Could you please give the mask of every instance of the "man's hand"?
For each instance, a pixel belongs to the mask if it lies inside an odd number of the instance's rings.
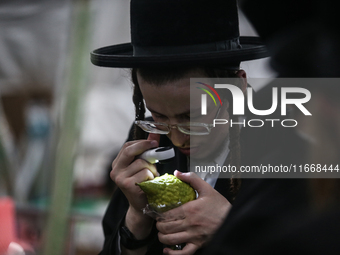
[[[112,164],[112,170],[110,174],[111,178],[122,191],[128,200],[131,207],[136,211],[141,211],[145,206],[147,202],[146,196],[142,190],[134,184],[141,182],[151,179],[158,175],[157,170],[155,166],[141,159],[135,159],[136,156],[140,154],[149,149],[154,148],[158,146],[158,142],[154,140],[140,140],[138,141],[133,141],[125,143],[118,155]]]
[[[190,184],[198,193],[198,198],[170,211],[164,213],[164,220],[158,221],[156,226],[159,231],[158,237],[161,242],[167,245],[174,245],[184,243],[187,245],[181,250],[172,250],[169,248],[165,248],[163,252],[166,254],[176,255],[185,254],[192,254],[199,248],[205,245],[211,238],[216,231],[221,225],[226,217],[231,207],[231,205],[227,199],[210,186],[210,185],[193,173],[182,173],[178,171],[175,171],[175,175],[181,180]]]
[[[143,191],[135,184],[141,182],[151,179],[159,175],[155,166],[141,159],[135,159],[137,155],[138,155],[149,149],[157,147],[159,143],[159,136],[153,135],[155,136],[149,136],[148,140],[143,140],[127,142],[122,148],[118,155],[112,164],[112,170],[110,174],[111,178],[122,191],[128,200],[129,202],[129,207],[125,219],[125,224],[134,235],[138,239],[142,240],[148,236],[152,227],[153,219],[146,215],[144,215],[142,209],[147,205],[147,198]]]

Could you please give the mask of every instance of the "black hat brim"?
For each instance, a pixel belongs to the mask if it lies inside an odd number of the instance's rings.
[[[202,65],[231,65],[236,63],[268,57],[269,55],[265,47],[259,37],[246,37],[240,36],[240,43],[243,48],[227,51],[218,51],[187,54],[150,56],[133,56],[133,48],[131,43],[127,43],[104,47],[94,50],[91,54],[91,62],[95,65],[105,67],[119,68],[148,67],[186,66],[195,65],[197,66]]]

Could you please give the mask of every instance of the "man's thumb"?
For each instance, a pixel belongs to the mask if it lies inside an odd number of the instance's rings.
[[[188,183],[190,186],[198,192],[201,196],[204,191],[207,184],[210,187],[211,186],[194,173],[190,172],[186,173],[183,173],[177,170],[175,170],[174,175],[178,178],[184,182]]]

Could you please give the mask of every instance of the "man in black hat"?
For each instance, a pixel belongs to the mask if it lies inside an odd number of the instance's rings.
[[[217,151],[205,151],[205,145],[208,141],[221,148],[219,162],[240,165],[239,127],[229,128],[218,127],[201,133],[193,146],[191,136],[198,134],[191,131],[190,100],[190,77],[238,77],[241,81],[238,86],[244,92],[247,85],[245,72],[239,69],[240,62],[260,58],[267,56],[265,49],[256,37],[239,37],[237,7],[235,0],[191,1],[166,0],[160,2],[149,0],[131,0],[131,43],[110,46],[95,50],[91,55],[92,62],[98,66],[122,68],[132,68],[132,78],[134,85],[134,94],[133,99],[136,109],[136,123],[143,131],[136,127],[135,141],[126,142],[112,165],[111,177],[119,189],[115,193],[104,218],[103,224],[105,235],[105,242],[102,254],[157,254],[166,253],[191,254],[207,242],[225,218],[230,208],[233,195],[229,189],[230,185],[228,179],[205,178],[207,182],[199,178],[191,178],[193,174],[181,173],[188,171],[187,157],[206,158]],[[147,202],[145,195],[136,184],[166,172],[172,173],[176,169],[181,170],[176,172],[176,176],[192,185],[198,191],[198,199],[168,212],[174,220],[155,224],[154,220],[141,212]],[[176,160],[170,164],[156,166],[139,159],[135,160],[136,156],[149,149],[165,145],[174,145],[176,152]],[[215,116],[225,119],[233,118],[228,101],[215,110]],[[162,243],[167,245],[186,244],[182,251],[173,251],[168,248],[163,249]],[[152,120],[144,120],[145,104],[152,114]],[[237,181],[233,180],[230,188],[238,189]],[[206,118],[196,122],[204,126]],[[210,215],[213,207],[214,214]],[[149,133],[147,138],[145,131]]]

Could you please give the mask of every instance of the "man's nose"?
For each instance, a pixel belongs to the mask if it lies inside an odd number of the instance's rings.
[[[172,141],[173,145],[177,147],[181,147],[187,143],[190,138],[190,136],[185,134],[181,132],[176,128],[175,129],[174,127],[168,135],[169,139]]]

